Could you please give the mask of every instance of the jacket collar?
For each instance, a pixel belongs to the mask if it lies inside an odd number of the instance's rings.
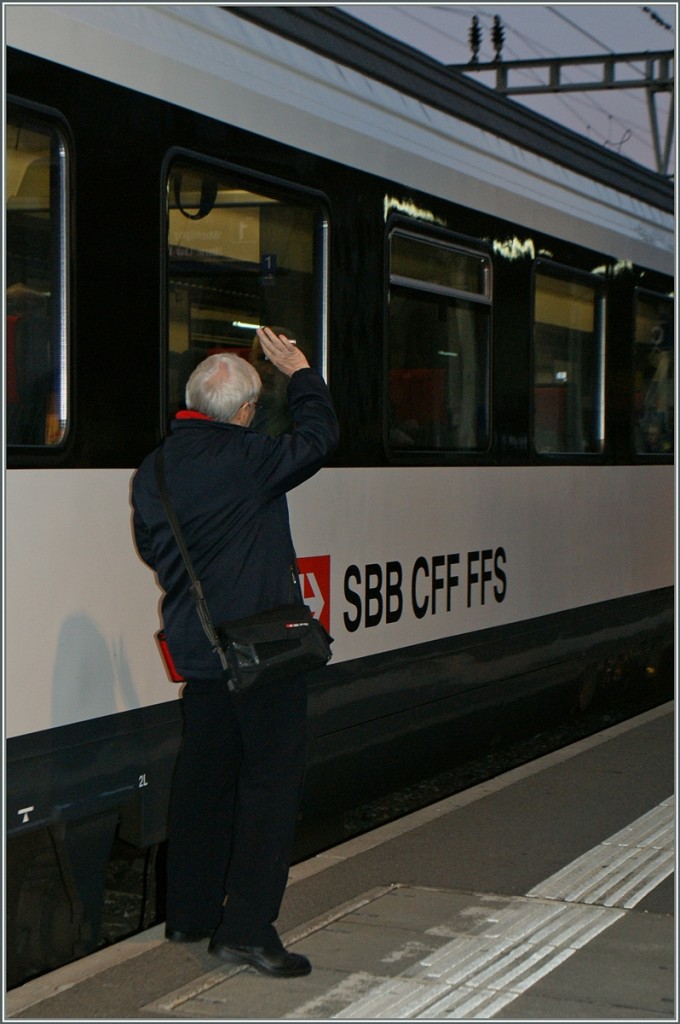
[[[181,410],[176,413],[175,420],[204,420],[213,422],[214,419],[198,411],[186,409],[188,410]]]

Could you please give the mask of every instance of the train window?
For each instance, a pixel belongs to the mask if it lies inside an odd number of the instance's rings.
[[[641,292],[636,293],[635,312],[634,360],[634,407],[635,449],[638,454],[672,454],[674,450],[674,311],[673,300],[668,297]]]
[[[533,429],[534,448],[539,453],[594,454],[602,452],[604,441],[603,365],[604,361],[604,297],[601,284],[587,277],[551,269],[538,269],[535,278],[533,345],[534,370]]]
[[[293,336],[313,364],[322,366],[325,329],[326,224],[320,203],[311,198],[286,195],[236,178],[223,169],[182,160],[171,165],[167,183],[168,207],[168,412],[172,415],[183,406],[185,382],[197,363],[214,352],[231,351],[254,363],[263,381],[263,394],[252,426],[274,436],[290,428],[286,378],[263,358],[254,331],[258,325],[269,325]]]
[[[64,440],[67,429],[68,393],[67,260],[67,148],[62,132],[48,119],[16,104],[10,104],[8,112],[6,136],[6,427],[8,444],[15,446],[57,446]]]
[[[443,242],[396,229],[390,234],[390,276],[388,333],[388,434],[391,451],[404,455],[413,452],[485,452],[489,442],[490,259],[485,255],[468,251]]]

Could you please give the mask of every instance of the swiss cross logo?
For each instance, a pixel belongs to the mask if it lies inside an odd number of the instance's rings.
[[[297,562],[303,598],[317,620],[330,632],[330,555],[297,558]]]

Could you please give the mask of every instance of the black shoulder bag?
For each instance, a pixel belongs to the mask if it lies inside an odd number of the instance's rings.
[[[157,452],[155,465],[157,486],[163,505],[186,566],[191,582],[190,590],[195,601],[200,621],[213,650],[219,656],[229,689],[235,693],[243,693],[263,684],[276,681],[322,667],[330,660],[332,638],[304,604],[285,604],[242,619],[214,625],[207,606],[201,583],[194,570],[165,482],[163,451],[162,445]],[[294,566],[290,566],[292,579],[297,582]]]

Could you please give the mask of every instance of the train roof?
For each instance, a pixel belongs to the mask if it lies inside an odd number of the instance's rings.
[[[5,44],[201,114],[399,184],[396,196],[385,196],[386,207],[408,208],[411,201],[427,217],[426,196],[434,196],[521,225],[522,232],[558,236],[614,258],[672,274],[675,262],[673,186],[662,177],[604,149],[447,68],[337,10],[325,7],[224,6],[193,4],[18,4],[5,6]]]
[[[332,7],[282,7],[266,5],[257,7],[235,6],[228,10],[347,66],[351,67],[425,103],[471,123],[587,176],[628,193],[670,212],[674,209],[674,185],[669,179],[622,156],[472,80],[463,73],[449,68],[419,51]]]

